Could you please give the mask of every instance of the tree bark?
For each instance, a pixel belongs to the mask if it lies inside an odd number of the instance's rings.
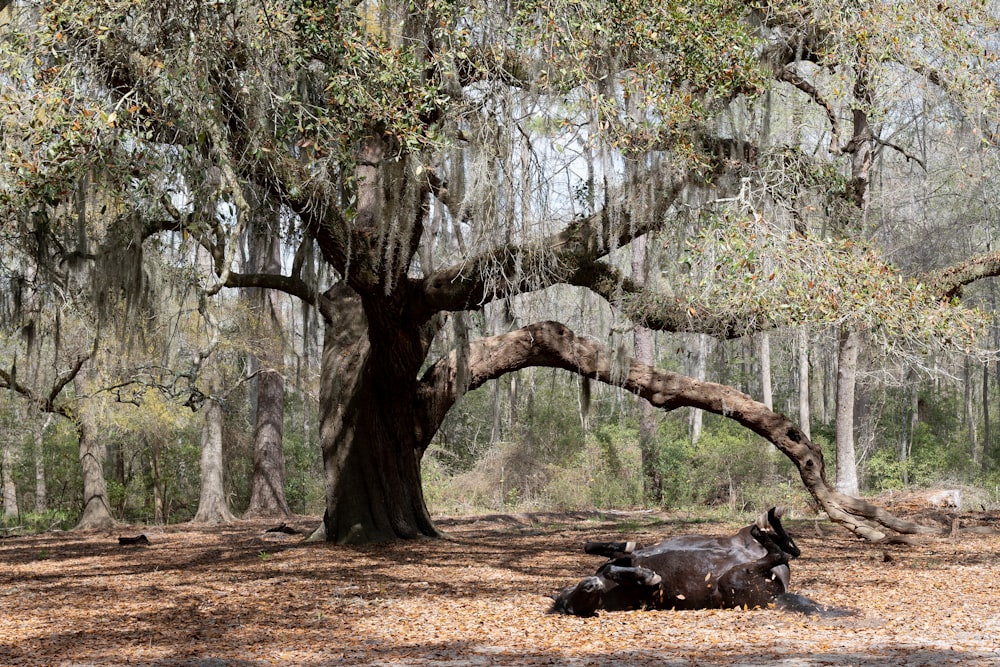
[[[858,496],[858,481],[854,437],[854,422],[855,392],[860,335],[853,330],[842,329],[838,350],[837,395],[836,412],[836,445],[837,459],[836,488],[839,493],[852,496]]]
[[[963,365],[964,376],[963,389],[963,401],[964,405],[963,418],[969,434],[969,449],[973,465],[977,467],[980,463],[979,454],[979,437],[976,405],[974,399],[975,393],[975,384],[974,363],[971,358],[966,358]]]
[[[17,491],[13,474],[13,470],[15,459],[15,438],[8,436],[0,436],[0,469],[2,469],[2,492],[4,508],[3,512],[5,523],[9,523],[17,520],[20,514],[17,496]],[[15,420],[17,415],[15,407]]]
[[[426,351],[418,330],[401,323],[372,325],[358,294],[341,282],[326,294],[338,315],[337,322],[327,324],[321,366],[320,407],[320,436],[325,472],[326,510],[322,528],[312,536],[340,543],[360,543],[440,535],[431,519],[424,500],[420,474],[420,459],[431,436],[422,432],[416,420],[417,387],[416,378]]]
[[[648,402],[641,402],[639,409],[639,438],[644,497],[659,504],[663,497],[662,475],[658,467],[657,454],[657,422],[655,410]],[[648,260],[646,242],[647,236],[643,235],[635,239],[632,244],[632,279],[638,285],[646,285]],[[634,349],[635,357],[638,361],[649,365],[653,365],[653,335],[651,330],[637,323],[634,328]]]
[[[917,380],[912,372],[908,374],[910,399],[908,411],[908,421],[902,439],[899,459],[901,466],[901,479],[904,486],[910,485],[909,473],[910,463],[909,461],[919,422],[919,396]]]
[[[693,376],[699,380],[704,380],[706,375],[707,361],[709,346],[709,337],[704,334],[696,334],[696,357],[693,372]],[[701,436],[703,423],[703,412],[699,409],[694,409],[690,411],[689,419],[690,435],[691,443],[696,445]]]
[[[253,296],[256,302],[262,345],[260,353],[255,358],[259,369],[256,378],[256,387],[253,478],[251,497],[245,517],[288,516],[291,512],[284,493],[285,471],[283,453],[284,393],[283,355],[279,325],[277,294],[274,290],[258,289]],[[258,259],[265,272],[280,273],[280,249],[278,233],[256,240]]]
[[[991,427],[989,405],[989,386],[990,362],[986,361],[983,366],[983,388],[982,392],[983,404],[983,434],[980,464],[984,474],[988,472],[990,455],[991,439]],[[1000,361],[997,366],[1000,367]]]
[[[52,414],[49,412],[36,428],[34,436],[35,486],[35,512],[42,513],[47,510],[47,491],[45,467],[44,444],[44,432],[48,427],[52,420]]]
[[[106,452],[104,441],[99,435],[95,420],[85,397],[85,385],[80,373],[73,378],[77,401],[74,417],[78,437],[83,489],[83,512],[75,530],[112,528],[116,523],[111,512],[107,491],[104,467]]]
[[[798,398],[799,414],[799,425],[806,437],[811,438],[810,380],[809,363],[809,340],[807,331],[805,327],[800,327],[797,334],[798,348],[798,382],[799,394]]]
[[[198,509],[192,523],[207,524],[229,523],[235,520],[235,516],[231,513],[225,494],[223,474],[223,430],[224,416],[221,404],[216,398],[210,397],[205,401],[201,439],[200,499]]]
[[[280,371],[271,368],[259,371],[257,378],[257,401],[252,494],[249,506],[244,516],[248,517],[265,516],[286,516],[291,513],[284,492],[285,472],[282,447],[284,410],[284,381]]]
[[[773,392],[772,387],[771,364],[770,335],[766,332],[759,334],[759,354],[761,389],[761,400],[769,409],[773,409]]]

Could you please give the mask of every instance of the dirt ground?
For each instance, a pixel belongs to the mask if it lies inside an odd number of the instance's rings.
[[[124,526],[111,532],[59,533],[0,539],[0,665],[134,665],[220,667],[256,667],[266,665],[405,665],[447,667],[506,665],[1000,665],[1000,536],[979,534],[926,538],[915,546],[872,546],[827,523],[805,520],[786,522],[804,555],[792,564],[792,590],[829,605],[855,609],[855,617],[821,618],[771,610],[647,611],[604,613],[587,619],[546,614],[550,594],[592,572],[601,560],[581,552],[585,539],[638,539],[649,544],[668,535],[696,532],[722,534],[739,528],[737,524],[703,523],[685,515],[641,514],[524,515],[441,519],[451,538],[355,548],[302,542],[302,536],[263,532],[271,524],[244,522],[217,528]],[[118,546],[118,536],[147,534],[149,546]],[[318,524],[316,518],[300,517],[288,524],[304,532]]]

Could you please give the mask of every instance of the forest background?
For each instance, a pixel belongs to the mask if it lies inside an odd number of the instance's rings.
[[[276,144],[310,169],[334,172],[344,210],[361,217],[373,125],[396,153],[377,176],[407,194],[418,176],[428,182],[423,233],[402,275],[425,276],[489,247],[508,249],[514,265],[543,289],[485,291],[481,301],[453,311],[430,347],[440,356],[542,319],[565,321],[622,360],[634,355],[659,368],[733,387],[794,420],[823,453],[839,490],[856,496],[925,486],[962,489],[965,504],[1000,505],[1000,324],[991,270],[937,292],[935,278],[993,252],[997,233],[996,7],[989,2],[851,5],[842,11],[826,3],[680,3],[662,11],[628,2],[621,25],[601,28],[599,3],[562,3],[548,12],[528,2],[504,22],[480,6],[448,26],[436,84],[405,43],[410,19],[432,15],[435,3],[232,3],[170,3],[163,24],[194,10],[186,51],[127,51],[142,12],[128,3],[3,3],[0,8],[11,29],[0,45],[3,121],[3,337],[0,346],[0,432],[4,524],[9,531],[78,526],[96,497],[117,522],[170,523],[191,520],[214,501],[213,522],[239,513],[320,515],[329,507],[320,445],[324,316],[318,297],[291,284],[240,282],[238,277],[269,271],[325,286],[347,281],[348,265],[325,267],[310,240],[323,232],[301,222],[310,209],[290,186],[282,197],[254,188]],[[507,510],[713,506],[741,513],[780,503],[808,510],[812,501],[794,466],[761,437],[731,420],[694,409],[652,411],[623,389],[551,368],[523,368],[459,397],[419,462],[426,504],[437,515]],[[563,224],[590,219],[610,200],[660,216],[649,233],[606,248],[607,264],[619,272],[617,296],[550,276],[544,259],[517,251],[517,238],[546,238]],[[214,107],[212,69],[201,84],[200,64],[227,62],[238,38],[259,49],[298,54],[269,144],[240,143],[224,100]],[[485,48],[491,30],[521,41],[530,27],[558,73],[521,70],[508,56]],[[674,76],[658,80],[655,66],[604,62],[618,39],[629,49],[673,54]],[[681,312],[684,325],[657,326],[658,313],[623,296],[631,285],[648,285]],[[391,225],[379,230],[380,269],[392,274],[405,231]],[[649,190],[665,185],[650,173],[691,173],[662,212]],[[576,45],[623,74],[613,81],[563,57]],[[155,91],[121,81],[126,62],[163,80]],[[80,480],[97,476],[105,488],[86,493]],[[509,269],[498,253],[488,270],[502,276]],[[384,207],[414,213],[384,194]],[[337,61],[341,80],[322,68]],[[371,84],[371,98],[350,95]],[[435,180],[448,167],[448,188]]]

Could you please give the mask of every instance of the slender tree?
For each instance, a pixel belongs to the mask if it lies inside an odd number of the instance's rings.
[[[809,340],[808,333],[804,327],[799,327],[796,334],[798,366],[798,423],[807,437],[811,437],[811,416],[810,391]]]
[[[223,480],[223,430],[224,418],[223,409],[219,399],[213,396],[208,396],[203,407],[204,417],[201,435],[201,445],[200,472],[201,478],[199,504],[192,522],[208,524],[227,523],[234,521],[235,517],[230,510],[228,503]]]
[[[252,360],[255,371],[253,394],[254,448],[251,499],[245,516],[287,516],[290,512],[284,491],[285,473],[283,452],[284,402],[284,350],[278,294],[275,290],[255,289],[250,295],[255,313],[254,329],[260,333]],[[251,233],[251,252],[254,256],[253,272],[281,273],[280,235],[275,228],[280,222],[274,211],[268,217],[271,229]]]
[[[4,523],[10,523],[17,520],[20,516],[17,489],[14,479],[13,470],[17,453],[15,449],[16,439],[7,432],[0,436],[0,474],[2,482],[2,494]],[[16,417],[17,405],[7,407],[14,412],[14,419],[8,420],[12,422],[18,421]]]

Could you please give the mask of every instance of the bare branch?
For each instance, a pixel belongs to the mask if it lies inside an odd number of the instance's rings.
[[[798,74],[793,64],[788,64],[778,72],[778,79],[792,85],[810,97],[815,103],[823,108],[831,125],[831,137],[829,149],[831,153],[838,153],[840,150],[839,146],[840,126],[839,120],[831,104],[826,100],[815,86]]]
[[[16,377],[16,369],[13,365],[9,371],[0,367],[0,388],[9,389],[21,395],[34,405],[42,412],[58,414],[67,417],[72,417],[71,412],[66,405],[57,405],[55,401],[66,385],[72,382],[83,366],[91,358],[90,354],[78,356],[76,360],[71,366],[56,377],[47,395],[41,396],[30,387],[19,382]]]
[[[878,145],[886,147],[894,150],[901,154],[907,161],[914,161],[926,172],[926,164],[922,159],[910,153],[902,147],[896,144],[876,137],[875,141]]]

